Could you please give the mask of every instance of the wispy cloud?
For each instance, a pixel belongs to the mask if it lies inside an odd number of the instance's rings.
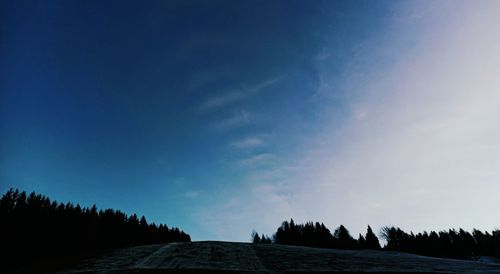
[[[206,111],[217,108],[225,106],[236,102],[241,101],[261,91],[277,82],[281,77],[276,77],[259,83],[250,87],[245,87],[238,89],[233,90],[224,94],[214,97],[210,98],[204,102],[200,106],[200,111]]]
[[[275,161],[278,157],[274,154],[270,153],[260,153],[247,158],[241,160],[240,163],[242,166],[249,167],[258,166],[256,165],[270,164]]]
[[[202,103],[200,107],[200,110],[204,111],[212,109],[226,105],[230,103],[238,101],[243,99],[248,96],[248,95],[243,92],[244,91],[240,91],[236,90],[238,91],[233,91],[217,97],[211,98],[208,100]]]
[[[240,149],[245,149],[259,147],[264,145],[264,142],[261,138],[257,137],[250,137],[230,143],[230,147]]]
[[[233,128],[241,126],[247,124],[251,121],[251,116],[248,112],[244,110],[240,110],[240,111],[236,113],[232,116],[230,117],[217,122],[214,125],[215,128],[219,130],[224,130]]]

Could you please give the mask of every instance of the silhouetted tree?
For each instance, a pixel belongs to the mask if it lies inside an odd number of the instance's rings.
[[[401,250],[404,245],[403,243],[407,237],[407,234],[400,229],[399,228],[391,227],[383,227],[381,231],[381,234],[383,238],[387,241],[386,248],[386,249],[393,250]]]
[[[358,237],[357,244],[358,248],[361,249],[366,249],[367,247],[367,245],[365,237],[360,233]]]
[[[252,234],[252,242],[255,243],[261,243],[261,239],[259,235],[256,231],[253,231]]]
[[[291,218],[290,222],[284,221],[273,236],[274,242],[279,244],[294,245],[317,247],[357,248],[357,242],[349,234],[345,227],[341,229],[347,231],[347,241],[342,234],[341,240],[333,236],[323,223],[315,222],[317,223],[309,222],[302,224],[296,224]]]
[[[253,230],[251,235],[252,243],[272,243],[272,242],[271,238],[266,235],[263,234],[262,233],[260,237],[259,234],[254,230]]]
[[[467,259],[476,256],[493,256],[500,257],[500,239],[498,230],[493,231],[492,234],[487,232],[483,233],[478,230],[473,230],[472,234],[462,229],[457,230],[451,229],[447,231],[440,231],[439,233],[432,231],[429,233],[425,231],[416,235],[412,233],[408,234],[398,228],[392,227],[383,227],[382,234],[387,241],[385,249],[407,252],[428,256]]]
[[[372,229],[368,224],[367,231],[365,237],[366,243],[365,241],[365,246],[362,248],[371,249],[379,249],[381,248],[378,237],[376,236],[372,230]]]
[[[356,242],[347,229],[342,225],[341,225],[335,230],[334,235],[334,237],[336,241],[336,246],[337,248],[346,249],[354,249],[357,247]]]
[[[380,234],[386,240],[386,244],[382,250],[391,250],[411,253],[428,256],[466,259],[476,256],[491,256],[500,257],[500,230],[495,230],[490,233],[476,230],[470,233],[462,229],[434,232],[436,231],[426,231],[416,234],[412,232],[407,233],[397,227],[383,227]],[[373,232],[372,228],[368,226],[365,236],[359,234],[357,241],[352,237],[347,229],[342,225],[337,228],[332,235],[328,229],[322,224],[318,223],[308,222],[304,224],[296,224],[291,218],[290,222],[284,221],[273,236],[274,242],[278,244],[349,249],[381,249],[379,240]],[[259,242],[267,241],[267,238],[263,235]]]
[[[177,241],[190,241],[190,236],[177,228],[169,229],[164,225],[148,224],[144,216],[139,221],[135,213],[129,217],[124,213],[112,209],[100,210],[94,205],[90,208],[82,207],[78,204],[74,205],[69,202],[65,204],[52,201],[47,197],[33,192],[28,195],[23,191],[10,189],[0,198],[0,231],[1,255],[5,262],[14,263],[18,260],[24,264],[28,263],[32,260],[64,256],[95,250],[145,244],[162,243]]]
[[[272,243],[272,240],[266,235],[262,234],[261,237],[261,243]]]

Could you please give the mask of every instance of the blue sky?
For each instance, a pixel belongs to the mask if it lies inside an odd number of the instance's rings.
[[[498,206],[500,147],[499,113],[499,38],[496,34],[498,2],[492,1],[237,1],[56,1],[46,2],[4,1],[0,6],[0,191],[12,187],[44,193],[58,200],[114,208],[146,215],[149,220],[178,226],[190,233],[194,240],[216,239],[247,241],[252,229],[271,234],[281,221],[293,217],[299,221],[320,220],[332,228],[344,223],[356,235],[369,223],[376,227],[396,224],[408,230],[439,229],[454,227],[493,229],[500,219],[487,211]]]

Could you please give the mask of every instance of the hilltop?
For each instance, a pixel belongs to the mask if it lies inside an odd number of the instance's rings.
[[[434,258],[398,252],[369,250],[346,250],[292,246],[273,244],[259,244],[207,241],[200,242],[173,243],[162,245],[147,245],[117,250],[85,263],[74,269],[66,270],[75,273],[101,272],[122,273],[220,273],[304,273],[319,272],[323,273],[348,272],[370,272],[374,273],[397,272],[467,273],[476,272],[497,273],[500,268],[500,264],[450,259]]]

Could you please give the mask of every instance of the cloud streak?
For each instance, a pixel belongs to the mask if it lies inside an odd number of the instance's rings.
[[[219,121],[214,124],[214,128],[220,130],[228,130],[230,129],[239,127],[244,125],[250,123],[251,119],[251,114],[244,110],[241,110],[230,117],[229,117]]]
[[[240,165],[246,167],[253,167],[261,165],[270,164],[274,162],[277,158],[277,156],[271,153],[260,153],[244,159],[240,161]]]
[[[259,147],[264,145],[265,144],[263,140],[261,138],[257,137],[250,137],[230,143],[230,147],[240,149],[247,149]]]
[[[214,97],[207,100],[200,105],[200,110],[203,112],[208,111],[229,105],[237,102],[242,101],[260,92],[279,81],[281,77],[275,77],[259,83],[250,87],[237,89],[226,93],[219,96]]]

